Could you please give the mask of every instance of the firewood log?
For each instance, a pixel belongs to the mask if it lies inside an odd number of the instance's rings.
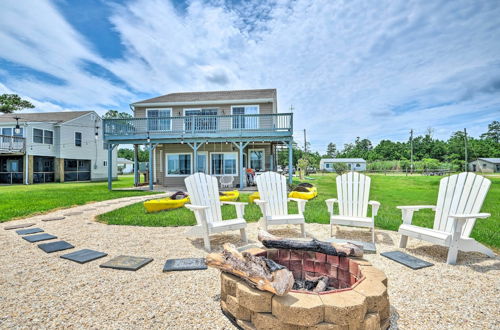
[[[313,292],[320,292],[325,291],[328,285],[328,282],[329,280],[327,276],[323,276],[321,277],[320,277],[316,286],[313,290]]]
[[[363,257],[363,249],[360,247],[351,243],[342,243],[324,242],[313,238],[312,240],[296,240],[288,238],[282,238],[275,236],[264,230],[259,230],[258,238],[266,248],[288,249],[297,250],[303,250],[323,253],[328,255],[348,257]]]
[[[234,245],[228,243],[223,245],[224,249],[222,253],[211,253],[206,258],[206,265],[213,267],[240,277],[252,286],[260,290],[268,291],[280,296],[287,294],[292,288],[294,281],[293,274],[283,266],[277,264],[271,260],[261,256],[256,256],[245,252],[241,253],[236,249]]]

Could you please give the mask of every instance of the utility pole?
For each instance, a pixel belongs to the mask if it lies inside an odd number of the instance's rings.
[[[293,105],[290,105],[290,111],[292,114],[294,109]]]
[[[410,168],[410,174],[413,174],[413,129],[411,129],[410,132],[410,148],[411,146],[410,155],[411,159]]]
[[[304,152],[307,153],[307,146],[306,133],[306,129],[303,130],[304,134]]]
[[[468,160],[467,143],[467,132],[465,127],[464,130],[464,136],[465,152],[465,171],[468,172]]]

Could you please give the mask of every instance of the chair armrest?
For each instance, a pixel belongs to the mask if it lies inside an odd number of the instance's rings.
[[[371,205],[372,209],[372,217],[375,217],[378,213],[379,208],[381,204],[377,201],[369,201],[368,204]]]
[[[487,218],[491,216],[491,214],[489,213],[476,213],[472,214],[455,214],[451,215],[450,213],[449,217],[456,219],[470,219],[483,218]]]
[[[407,210],[418,211],[422,209],[431,209],[435,211],[436,206],[434,205],[415,205],[413,206],[397,206],[397,208],[403,210]]]
[[[298,206],[298,210],[300,215],[304,215],[303,214],[305,210],[305,205],[307,201],[307,200],[295,198],[288,198],[288,201],[293,201],[297,202]]]
[[[226,201],[222,201],[221,204],[224,205],[234,205],[236,209],[237,217],[237,218],[241,219],[245,218],[243,217],[244,211],[244,207],[249,203],[239,202],[234,202]]]
[[[330,216],[333,216],[334,208],[334,204],[339,202],[338,201],[336,198],[332,198],[330,199],[325,200],[325,202],[327,205],[328,212],[330,213]]]
[[[185,204],[185,207],[194,212],[195,213],[195,217],[198,225],[202,225],[202,226],[208,234],[209,228],[206,211],[209,209],[209,206],[194,205],[190,204]]]
[[[269,216],[267,212],[267,206],[268,202],[263,200],[257,199],[256,200],[255,198],[254,203],[258,205],[261,210],[262,213],[264,217],[265,217]]]

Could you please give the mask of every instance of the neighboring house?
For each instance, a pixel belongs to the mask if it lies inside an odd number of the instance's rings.
[[[335,172],[335,164],[341,163],[346,165],[348,170],[357,171],[366,171],[366,161],[361,158],[334,158],[326,159],[320,159],[320,170],[323,170],[331,172]]]
[[[128,174],[133,173],[134,169],[134,162],[130,160],[123,158],[117,158],[117,163],[118,173],[121,174]]]
[[[477,160],[470,162],[469,161],[468,168],[469,166],[469,171],[487,173],[493,173],[500,172],[500,158],[478,158]]]
[[[278,113],[276,89],[260,89],[208,92],[174,93],[130,104],[134,114],[134,119],[104,119],[104,132],[106,141],[114,147],[119,144],[133,144],[137,154],[137,145],[145,145],[151,149],[150,176],[153,182],[167,186],[184,186],[184,178],[196,172],[204,172],[218,177],[233,176],[235,185],[243,187],[246,183],[246,169],[250,167],[257,172],[276,170],[277,146],[285,144],[289,149],[289,162],[291,163],[291,148],[293,129],[293,115],[289,113]]]
[[[108,153],[105,147],[102,131],[102,119],[93,111],[69,111],[67,112],[52,112],[5,114],[0,116],[0,184],[57,182],[74,181],[93,181],[106,180],[108,171]],[[116,177],[116,167],[112,172],[112,177]],[[111,156],[116,159],[116,151]]]

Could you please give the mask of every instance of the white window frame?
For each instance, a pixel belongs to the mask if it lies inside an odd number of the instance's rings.
[[[183,108],[183,109],[182,113],[183,117],[187,117],[186,115],[186,111],[199,111],[201,112],[203,110],[216,110],[216,112],[217,112],[215,116],[217,116],[219,113],[219,108],[215,107],[200,107],[198,108]],[[183,131],[186,131],[186,120],[183,120]],[[217,123],[216,126],[218,125]],[[217,126],[216,129],[217,131]],[[193,117],[195,117],[194,115]]]
[[[80,132],[75,131],[74,134],[74,143],[75,147],[82,147],[83,145],[83,134],[84,133]],[[76,142],[77,139],[76,134],[79,133],[80,135],[80,145],[77,145]]]
[[[152,111],[169,111],[169,116],[167,117],[173,117],[173,109],[171,108],[146,108],[146,119],[149,118],[156,118],[154,117],[149,117],[149,112]],[[170,119],[169,122],[169,127],[168,131],[172,131],[172,125],[173,119]],[[149,131],[149,127],[147,123],[147,128]],[[157,130],[150,130],[154,132]]]
[[[208,151],[199,151],[198,150],[197,155],[205,155],[205,166],[207,171],[208,172],[204,173],[210,175],[210,167],[209,156]],[[194,168],[194,153],[193,155],[193,170],[198,170]],[[194,173],[199,173],[195,171]]]
[[[262,163],[262,171],[264,172],[266,168],[265,163],[266,165],[266,159],[265,148],[250,148],[252,149],[248,149],[247,162],[247,167],[248,169],[251,165],[251,152],[254,151],[262,151],[263,155]]]
[[[211,152],[210,155],[210,169],[209,171],[210,175],[217,176],[238,176],[239,174],[239,161],[238,152]],[[236,173],[234,174],[213,174],[211,173],[212,167],[212,159],[214,154],[234,154],[236,157]],[[224,168],[224,162],[223,164],[223,170]]]
[[[33,127],[32,130],[32,143],[43,144],[44,142],[44,129]],[[42,132],[42,142],[38,142],[34,141],[34,136],[35,138],[34,132],[35,128],[37,130],[41,130]]]
[[[193,174],[193,153],[185,152],[179,152],[175,153],[165,153],[165,177],[186,177],[192,174]],[[190,174],[168,174],[168,156],[170,155],[191,155],[190,164]]]
[[[244,107],[246,113],[246,107],[257,107],[257,114],[255,115],[260,115],[260,106],[258,105],[232,105],[231,108],[231,116],[233,116],[234,115],[233,110],[233,108],[238,107]],[[260,124],[259,122],[259,118],[261,117],[256,117],[256,127],[254,128],[242,128],[245,129],[259,129]],[[231,121],[231,128],[234,129],[234,123],[235,122]],[[235,128],[238,129],[242,129],[240,128]]]
[[[15,126],[3,126],[5,127],[0,127],[0,135],[4,135],[3,133],[3,129],[11,129],[11,135],[7,135],[5,136],[19,137],[17,138],[25,137],[25,131],[24,127],[20,127],[21,131],[22,129],[22,134],[20,135],[15,135]]]

